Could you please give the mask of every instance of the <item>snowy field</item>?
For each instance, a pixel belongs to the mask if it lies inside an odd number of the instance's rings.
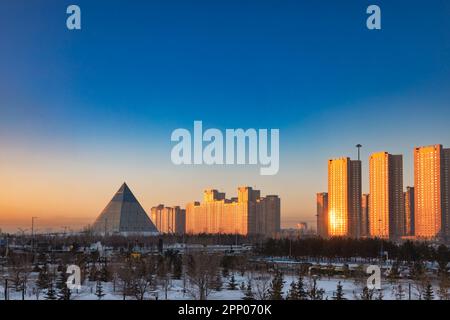
[[[344,298],[352,300],[359,299],[365,284],[351,279],[321,277],[317,281],[318,289],[324,289],[324,299],[332,299],[338,283],[340,281],[343,288]],[[248,276],[243,277],[239,274],[235,272],[235,280],[238,287],[234,290],[230,290],[227,285],[231,277],[223,278],[223,285],[221,291],[212,291],[207,298],[210,300],[240,300],[245,296],[245,291],[239,288],[243,282],[247,285]],[[189,300],[194,299],[193,295],[189,293],[189,289],[184,290],[185,281],[181,280],[171,280],[167,292],[167,299],[172,300]],[[73,291],[70,300],[96,300],[100,299],[96,295],[96,282],[92,282],[86,281],[78,292]],[[120,285],[117,285],[115,292],[111,282],[106,283],[102,283],[104,295],[101,300],[124,300],[120,290]],[[382,281],[382,296],[383,300],[396,300],[395,289],[399,283],[391,284],[387,281]],[[149,290],[145,295],[146,300],[166,300],[166,291],[160,286],[153,289],[155,290]],[[26,291],[25,300],[44,300],[46,294],[43,290],[37,296],[35,287],[29,286]],[[284,276],[284,287],[283,285],[284,298],[286,296],[292,281],[297,281],[297,278],[292,276]],[[15,289],[10,287],[9,292],[9,300],[22,300],[22,292],[16,292]],[[408,280],[401,281],[404,291],[404,295],[403,299],[408,299]],[[411,281],[411,299],[416,300],[419,298],[417,291]],[[257,280],[252,280],[252,286],[255,293],[255,298],[257,298],[257,287],[261,285]],[[0,299],[4,300],[4,287],[0,284]],[[304,277],[305,288],[307,288],[311,280],[309,277]],[[135,298],[127,295],[126,300],[135,299]],[[378,296],[378,292],[375,292],[374,299]],[[435,285],[434,292],[438,289]],[[189,288],[188,283],[185,288]]]

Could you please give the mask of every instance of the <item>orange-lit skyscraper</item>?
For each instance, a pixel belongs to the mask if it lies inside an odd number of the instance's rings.
[[[386,152],[379,152],[371,155],[369,161],[369,183],[370,189],[369,212],[369,228],[371,237],[390,238],[395,239],[404,235],[404,227],[405,223],[404,214],[403,177],[403,159],[402,155],[392,155]]]
[[[443,233],[445,240],[449,241],[450,235],[450,147],[442,150],[442,174],[441,172],[443,178],[441,186],[442,190],[441,200],[442,206],[442,213],[444,230]]]
[[[357,160],[354,161],[345,156],[344,158],[332,159],[328,161],[328,232],[329,236],[347,236],[356,238],[360,236],[361,194],[361,161]]]
[[[316,197],[317,209],[317,232],[318,236],[325,238],[328,237],[328,193],[324,192],[320,193],[317,193]]]
[[[404,192],[405,212],[405,235],[408,236],[414,236],[415,233],[414,228],[414,187],[408,187],[407,186],[405,194]]]
[[[449,237],[449,221],[450,217],[449,198],[449,185],[450,149],[444,149],[440,144],[428,146],[418,147],[414,148],[414,171],[415,191],[414,189],[415,213],[414,220],[415,236],[419,238]]]
[[[203,202],[194,202],[186,205],[186,233],[194,234],[203,233],[216,233],[233,234],[235,233],[244,235],[251,234],[259,234],[269,236],[273,236],[280,231],[280,198],[275,195],[269,195],[261,198],[259,190],[254,190],[250,187],[238,187],[238,197],[230,200],[225,198],[225,194],[213,189],[204,190]]]

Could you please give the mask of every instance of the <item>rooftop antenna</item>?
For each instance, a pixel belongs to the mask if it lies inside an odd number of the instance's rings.
[[[360,161],[360,148],[363,146],[361,144],[357,144],[356,147],[358,150],[358,161]]]

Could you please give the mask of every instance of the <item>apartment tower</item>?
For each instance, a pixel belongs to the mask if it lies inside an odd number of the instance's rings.
[[[328,193],[324,192],[320,193],[317,193],[316,197],[317,209],[317,235],[323,238],[327,238],[328,236]]]
[[[362,195],[361,204],[361,237],[367,237],[370,235],[369,230],[369,203],[370,195],[368,194],[364,194]]]
[[[414,201],[414,187],[411,187],[407,186],[405,194],[404,192],[405,212],[405,235],[408,236],[414,236],[415,232],[414,225],[414,211],[415,213],[414,206],[415,206]]]
[[[361,204],[361,161],[357,160],[351,160],[347,157],[332,159],[328,161],[328,229],[329,236],[346,236],[356,238],[360,236]]]
[[[415,237],[428,239],[439,237],[446,239],[450,234],[449,222],[450,224],[449,191],[450,187],[449,184],[450,177],[449,173],[450,161],[450,149],[444,149],[442,145],[438,144],[429,146],[417,147],[414,150],[414,180],[415,184],[414,193],[414,207],[415,211],[414,218]]]
[[[392,155],[386,152],[379,152],[371,155],[369,161],[369,185],[370,189],[369,212],[369,228],[371,237],[397,239],[404,235],[405,222],[404,213],[403,176],[403,159],[402,155]]]
[[[179,206],[171,207],[166,207],[161,204],[151,209],[151,219],[155,225],[159,232],[163,233],[174,234],[185,234],[185,210],[180,208]]]

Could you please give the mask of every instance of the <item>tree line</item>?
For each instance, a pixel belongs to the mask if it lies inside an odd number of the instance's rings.
[[[400,243],[395,243],[390,241],[378,239],[360,239],[342,238],[338,237],[327,239],[320,238],[290,239],[268,239],[256,248],[259,254],[270,256],[314,257],[321,258],[346,258],[348,259],[358,257],[370,259],[376,259],[383,255],[385,257],[384,252],[388,253],[387,258],[398,260],[409,262],[420,261],[434,261],[444,263],[450,261],[450,252],[447,246],[442,244],[437,246],[427,242],[419,242],[407,241]]]

